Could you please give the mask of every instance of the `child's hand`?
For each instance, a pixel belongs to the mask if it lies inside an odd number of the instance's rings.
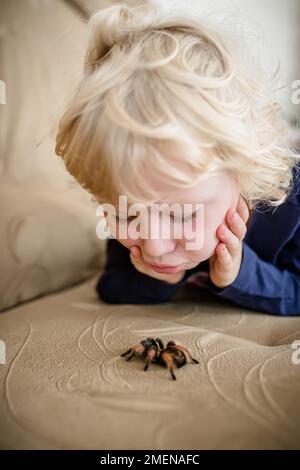
[[[235,212],[233,208],[230,208],[227,212],[226,219],[229,229],[223,224],[219,226],[216,233],[221,242],[216,246],[215,253],[209,260],[209,275],[213,284],[220,288],[226,287],[233,283],[239,273],[242,259],[243,242],[242,241],[246,235],[247,229],[246,223],[249,217],[249,209],[241,194]],[[226,232],[224,236],[222,233],[222,228],[226,227]],[[232,214],[235,214],[232,219]]]
[[[131,248],[130,253],[130,259],[132,263],[138,271],[142,273],[150,276],[159,280],[161,280],[171,284],[175,284],[183,279],[185,273],[185,270],[173,274],[169,274],[159,273],[154,270],[143,261],[141,255],[140,249],[137,245]]]

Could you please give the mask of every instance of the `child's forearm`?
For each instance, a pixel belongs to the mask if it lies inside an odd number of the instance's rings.
[[[224,289],[218,288],[209,282],[209,289],[216,295],[229,300],[239,305],[255,310],[273,314],[290,315],[300,315],[300,268],[298,275],[285,269],[280,269],[272,264],[260,259],[258,255],[246,244],[244,244],[244,253],[241,268],[238,276],[232,284]]]

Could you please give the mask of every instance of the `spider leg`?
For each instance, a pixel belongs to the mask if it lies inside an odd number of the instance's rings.
[[[165,348],[164,347],[162,340],[160,338],[156,338],[156,342],[157,342],[161,351]]]
[[[131,354],[126,358],[126,361],[128,361],[132,359],[132,358],[135,354],[135,350],[133,350]]]
[[[127,354],[131,353],[132,349],[131,347],[130,349],[129,349],[125,352],[120,355],[122,357],[126,356]]]
[[[148,350],[145,362],[146,362],[145,366],[144,367],[144,371],[148,371],[147,370],[151,362],[153,362],[153,360],[155,360],[157,354],[155,349],[153,348],[152,348]]]
[[[144,350],[144,346],[140,343],[136,344],[131,348],[125,352],[121,354],[121,357],[123,357],[130,353],[130,356],[125,360],[129,361],[135,354],[142,354]]]
[[[166,352],[165,352],[161,355],[163,355],[163,359],[166,364],[166,365],[170,372],[171,376],[173,380],[176,380],[176,377],[174,373],[174,363],[172,358],[170,354]]]
[[[176,344],[176,348],[177,348],[183,352],[186,352],[191,360],[193,362],[197,364],[199,364],[199,361],[192,357],[191,353],[190,352],[187,347],[184,346],[180,344]]]

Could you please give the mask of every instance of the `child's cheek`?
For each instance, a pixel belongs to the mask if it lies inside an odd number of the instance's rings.
[[[184,245],[188,242],[196,241],[196,237],[198,237],[200,248],[196,250],[198,254],[201,261],[210,257],[213,253],[217,245],[218,241],[212,226],[211,221],[208,220],[205,225],[199,224],[194,220],[192,226],[188,225],[185,229],[183,239]],[[190,250],[187,250],[187,254]]]
[[[109,230],[113,236],[125,246],[127,246],[130,242],[130,238],[128,234],[128,224],[126,223],[118,222],[115,218],[111,217],[109,217],[105,220],[107,220]]]
[[[125,246],[129,248],[133,246],[138,246],[140,245],[142,240],[141,236],[139,236],[139,229],[137,229],[137,233],[135,235],[135,231],[132,226],[131,229],[128,223],[124,225],[119,224],[117,228],[117,237],[120,242]]]
[[[126,245],[126,246],[130,245],[131,246],[133,244],[128,232],[128,224],[126,224],[118,223],[116,226],[117,239],[122,242],[122,244]]]

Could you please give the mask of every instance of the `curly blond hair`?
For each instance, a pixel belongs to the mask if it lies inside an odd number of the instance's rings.
[[[69,173],[100,202],[114,202],[119,194],[126,194],[130,202],[153,203],[176,188],[187,188],[223,170],[231,172],[251,209],[260,201],[275,207],[282,204],[291,192],[293,185],[292,169],[298,162],[300,157],[289,144],[289,126],[282,116],[280,107],[272,98],[272,91],[278,77],[278,68],[267,83],[253,75],[234,51],[234,45],[204,19],[162,14],[159,8],[149,4],[131,6],[119,3],[99,11],[88,22],[88,43],[81,80],[59,123],[55,151],[62,158]],[[154,188],[152,181],[159,184]]]

